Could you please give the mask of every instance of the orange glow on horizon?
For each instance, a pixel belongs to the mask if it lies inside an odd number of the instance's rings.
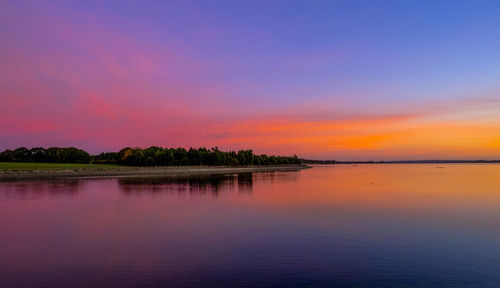
[[[213,131],[217,134],[222,131],[231,131],[230,135],[224,138],[225,145],[255,147],[265,151],[271,150],[292,153],[297,151],[314,156],[314,151],[325,151],[339,158],[341,152],[354,156],[355,152],[367,152],[368,157],[375,157],[379,159],[405,154],[418,155],[422,157],[457,157],[472,158],[477,157],[481,158],[485,155],[500,155],[500,123],[495,122],[485,123],[473,123],[465,121],[434,121],[428,119],[424,116],[419,118],[412,115],[395,117],[379,117],[362,119],[303,122],[292,119],[281,119],[256,121],[220,127],[221,131]],[[348,160],[350,156],[341,158]]]

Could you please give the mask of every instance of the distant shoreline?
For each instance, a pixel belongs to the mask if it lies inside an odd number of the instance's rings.
[[[323,160],[308,160],[302,159],[302,163],[308,165],[306,164],[313,165],[334,165],[365,164],[495,164],[499,164],[500,160],[414,160],[392,161],[345,161]]]
[[[166,167],[123,167],[107,169],[63,169],[25,170],[0,170],[0,180],[33,179],[68,178],[91,177],[158,177],[165,176],[200,175],[241,173],[262,172],[289,171],[298,171],[304,169],[311,168],[310,166],[302,164],[285,164],[281,165],[234,167],[220,166],[188,166]]]

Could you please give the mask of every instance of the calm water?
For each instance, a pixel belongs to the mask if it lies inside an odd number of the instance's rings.
[[[262,287],[378,287],[500,287],[500,165],[427,165],[391,165],[321,166],[298,172],[261,173],[189,178],[121,178],[20,182],[0,182],[0,287]]]

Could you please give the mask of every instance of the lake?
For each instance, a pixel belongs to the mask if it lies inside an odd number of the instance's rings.
[[[104,178],[0,182],[0,287],[322,287],[500,287],[500,165],[440,164],[387,164],[383,165],[344,165],[322,166],[295,172],[277,172],[167,178]]]

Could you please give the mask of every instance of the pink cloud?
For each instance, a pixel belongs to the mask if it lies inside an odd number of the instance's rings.
[[[252,148],[258,152],[282,154],[298,154],[305,157],[348,159],[355,157],[397,157],[403,155],[414,157],[449,155],[448,151],[472,157],[478,155],[485,149],[492,155],[499,155],[497,123],[492,115],[500,110],[497,94],[473,98],[453,103],[427,103],[413,107],[395,106],[382,111],[366,107],[364,111],[346,108],[346,99],[357,95],[344,95],[340,97],[305,99],[292,104],[274,103],[259,95],[243,100],[231,96],[239,91],[231,90],[231,80],[210,81],[212,73],[240,63],[218,63],[202,60],[177,42],[156,43],[139,35],[103,25],[99,19],[90,15],[85,25],[70,21],[71,15],[52,14],[49,8],[31,19],[3,14],[12,24],[21,26],[19,35],[7,35],[6,44],[0,47],[0,148],[12,148],[19,145],[31,146],[72,145],[96,152],[119,149],[125,146],[218,146],[224,149]],[[295,58],[278,57],[279,68],[306,70],[321,66],[325,59],[332,64],[350,53],[341,50],[331,54],[299,55]],[[479,111],[483,117],[475,121],[470,113]],[[220,37],[217,32],[207,28],[211,34],[205,37]]]

